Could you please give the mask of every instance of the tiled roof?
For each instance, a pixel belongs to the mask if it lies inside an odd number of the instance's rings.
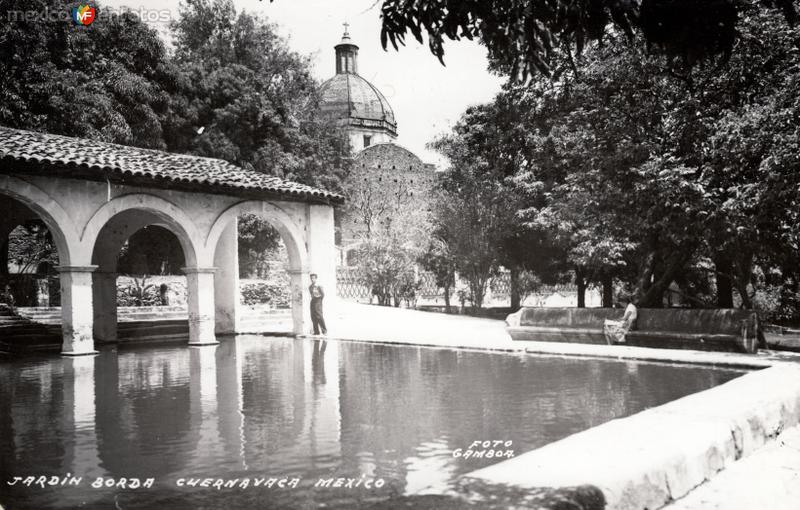
[[[0,174],[21,171],[64,177],[109,180],[159,188],[199,191],[244,196],[324,203],[341,203],[344,199],[337,194],[250,170],[246,170],[219,159],[177,154],[70,137],[14,129],[0,126],[0,167]]]

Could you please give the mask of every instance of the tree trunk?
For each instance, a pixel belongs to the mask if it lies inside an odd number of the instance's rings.
[[[666,266],[665,270],[659,274],[657,279],[648,287],[647,291],[643,293],[638,306],[649,308],[659,308],[663,306],[663,296],[669,286],[675,278],[678,272],[684,268],[686,264],[691,258],[693,254],[693,250],[687,249],[680,251],[676,251],[671,260]]]
[[[575,273],[575,281],[577,288],[577,308],[585,308],[585,300],[586,282],[584,278],[583,272],[580,268],[576,268]]]
[[[751,297],[748,292],[748,287],[752,280],[753,264],[753,255],[749,252],[742,252],[736,258],[734,266],[735,284],[742,301],[742,308],[749,309],[753,308]]]
[[[656,266],[656,250],[654,249],[648,253],[645,261],[644,266],[638,285],[638,299],[640,307],[651,286],[653,276]]]
[[[444,292],[445,310],[446,313],[449,314],[451,313],[450,292],[450,286],[446,284],[443,288]]]
[[[720,253],[714,258],[714,262],[716,271],[717,305],[720,308],[733,308],[733,283],[731,277],[733,269],[733,264],[730,258],[725,253]]]
[[[520,273],[518,268],[512,267],[510,270],[510,306],[513,312],[520,308],[521,298],[519,288],[519,279]]]
[[[602,300],[602,308],[613,308],[613,277],[609,274],[604,274],[602,278],[602,285],[603,289]]]

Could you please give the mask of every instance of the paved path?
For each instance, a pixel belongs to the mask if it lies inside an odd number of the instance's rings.
[[[764,368],[781,361],[800,361],[800,354],[765,351],[755,355],[732,353],[650,348],[612,345],[598,345],[543,342],[513,341],[506,332],[504,321],[405,309],[341,302],[325,316],[329,327],[328,337],[336,339],[436,346],[436,347],[510,351],[525,351],[533,354],[640,360],[645,361],[701,364],[749,368]]]
[[[524,346],[512,341],[505,331],[505,325],[503,321],[412,310],[400,308],[386,307],[340,302],[331,315],[326,316],[329,337],[340,339],[428,345],[442,347],[513,350],[522,350]]]
[[[751,455],[738,461],[695,490],[685,497],[666,507],[667,510],[750,510],[759,509],[782,510],[797,510],[800,506],[800,427],[795,427],[784,432],[773,442],[761,448]]]

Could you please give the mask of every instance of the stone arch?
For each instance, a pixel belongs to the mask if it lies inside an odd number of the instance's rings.
[[[297,334],[303,333],[304,324],[308,322],[303,293],[304,278],[309,269],[309,258],[304,229],[283,209],[271,203],[260,201],[243,201],[229,207],[218,216],[212,225],[206,238],[203,259],[211,262],[217,269],[218,280],[215,284],[216,322],[216,333],[228,333],[239,330],[239,318],[238,257],[236,253],[237,234],[235,226],[237,218],[242,214],[256,214],[269,221],[279,233],[284,242],[289,258],[289,271],[290,275],[293,331]]]
[[[157,196],[143,193],[138,193],[119,196],[104,204],[94,214],[84,227],[81,236],[82,254],[91,259],[97,240],[104,226],[121,213],[138,210],[144,211],[153,215],[159,219],[158,225],[163,226],[174,233],[177,237],[183,250],[187,266],[194,267],[198,264],[198,253],[202,243],[202,237],[194,223],[185,211],[171,202]]]
[[[8,196],[18,201],[36,213],[48,228],[58,251],[60,264],[64,266],[69,266],[75,263],[75,257],[79,240],[78,231],[71,217],[57,201],[47,193],[33,184],[12,176],[5,175],[0,177],[0,193]]]
[[[276,205],[261,201],[244,201],[233,205],[221,213],[214,222],[205,241],[205,251],[207,259],[213,261],[220,237],[225,229],[239,216],[243,214],[255,214],[266,218],[280,234],[286,246],[289,257],[290,270],[307,272],[309,263],[303,231],[285,211]]]

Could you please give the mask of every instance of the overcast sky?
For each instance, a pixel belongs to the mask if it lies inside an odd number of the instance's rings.
[[[333,46],[340,41],[344,28],[342,24],[348,22],[352,41],[359,46],[359,73],[382,91],[392,105],[398,124],[398,143],[414,151],[427,162],[443,164],[441,157],[436,153],[425,149],[425,144],[438,134],[446,131],[468,106],[488,101],[499,91],[502,80],[487,72],[486,49],[467,40],[446,45],[445,67],[424,47],[412,39],[398,51],[383,51],[380,44],[380,0],[277,0],[273,2],[253,0],[234,0],[237,9],[260,14],[277,23],[292,48],[301,54],[313,56],[315,77],[323,81],[335,73]],[[136,11],[142,9],[169,9],[177,16],[179,0],[105,0],[102,5],[114,7],[127,6]],[[158,30],[167,33],[162,23]]]

